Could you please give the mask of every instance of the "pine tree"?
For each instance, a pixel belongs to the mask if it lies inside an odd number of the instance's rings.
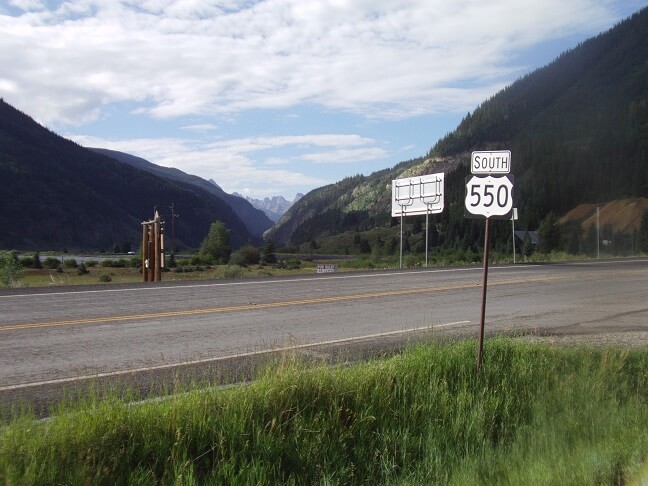
[[[261,264],[273,264],[277,263],[277,258],[275,252],[275,248],[271,239],[266,239],[261,250]]]
[[[559,249],[560,241],[560,229],[558,225],[557,218],[553,213],[549,213],[541,222],[538,232],[538,251],[542,253],[547,253]]]
[[[523,256],[528,257],[533,253],[534,249],[532,241],[528,231],[526,231],[525,234],[523,242],[522,251]]]
[[[217,263],[227,263],[231,254],[230,241],[230,230],[226,227],[224,223],[220,221],[217,221],[211,224],[208,234],[202,243],[199,252],[201,256],[208,258]]]

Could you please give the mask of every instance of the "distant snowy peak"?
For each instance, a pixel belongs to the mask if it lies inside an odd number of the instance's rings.
[[[268,217],[276,223],[290,207],[296,202],[304,196],[301,193],[297,194],[293,201],[288,201],[282,196],[267,197],[262,200],[243,196],[237,193],[232,194],[244,198],[253,205],[252,206],[265,212]]]

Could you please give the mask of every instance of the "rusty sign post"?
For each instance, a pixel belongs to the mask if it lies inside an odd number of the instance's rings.
[[[162,278],[162,269],[165,265],[164,256],[164,223],[161,219],[158,212],[156,211],[152,220],[142,222],[142,273],[144,282],[155,281],[160,281]]]

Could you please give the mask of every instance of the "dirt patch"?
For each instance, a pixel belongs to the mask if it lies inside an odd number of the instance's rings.
[[[600,205],[599,220],[601,227],[609,226],[614,233],[631,234],[640,227],[641,219],[644,211],[648,210],[648,198],[641,197],[621,200],[616,200]],[[567,213],[559,220],[559,224],[563,224],[574,221],[580,223],[583,231],[587,231],[589,227],[596,224],[597,220],[596,209],[597,205],[593,204],[581,204]]]

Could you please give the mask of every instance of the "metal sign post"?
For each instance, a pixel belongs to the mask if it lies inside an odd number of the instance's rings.
[[[490,240],[490,218],[486,218],[484,247],[483,276],[482,301],[481,306],[480,331],[477,364],[477,372],[479,373],[481,370],[483,358],[483,348],[485,328],[486,297],[487,291],[487,284],[489,260]]]
[[[490,219],[513,219],[514,215],[513,202],[513,177],[509,174],[511,165],[511,154],[509,150],[490,152],[476,151],[471,154],[471,171],[473,175],[466,178],[465,216],[469,218],[482,218],[486,220],[485,227],[482,295],[477,366],[477,373],[481,372],[483,360],[483,348],[485,329],[485,321],[490,241]]]
[[[511,218],[512,226],[512,234],[513,256],[513,264],[516,264],[516,258],[515,237],[515,220],[519,219],[518,218],[518,215],[517,208],[513,208],[513,213]]]
[[[437,173],[409,178],[392,180],[392,217],[396,217],[400,216],[401,223],[400,236],[400,268],[402,268],[403,250],[403,217],[426,214],[426,267],[428,250],[427,246],[428,236],[428,215],[441,213],[444,208],[444,173]]]

